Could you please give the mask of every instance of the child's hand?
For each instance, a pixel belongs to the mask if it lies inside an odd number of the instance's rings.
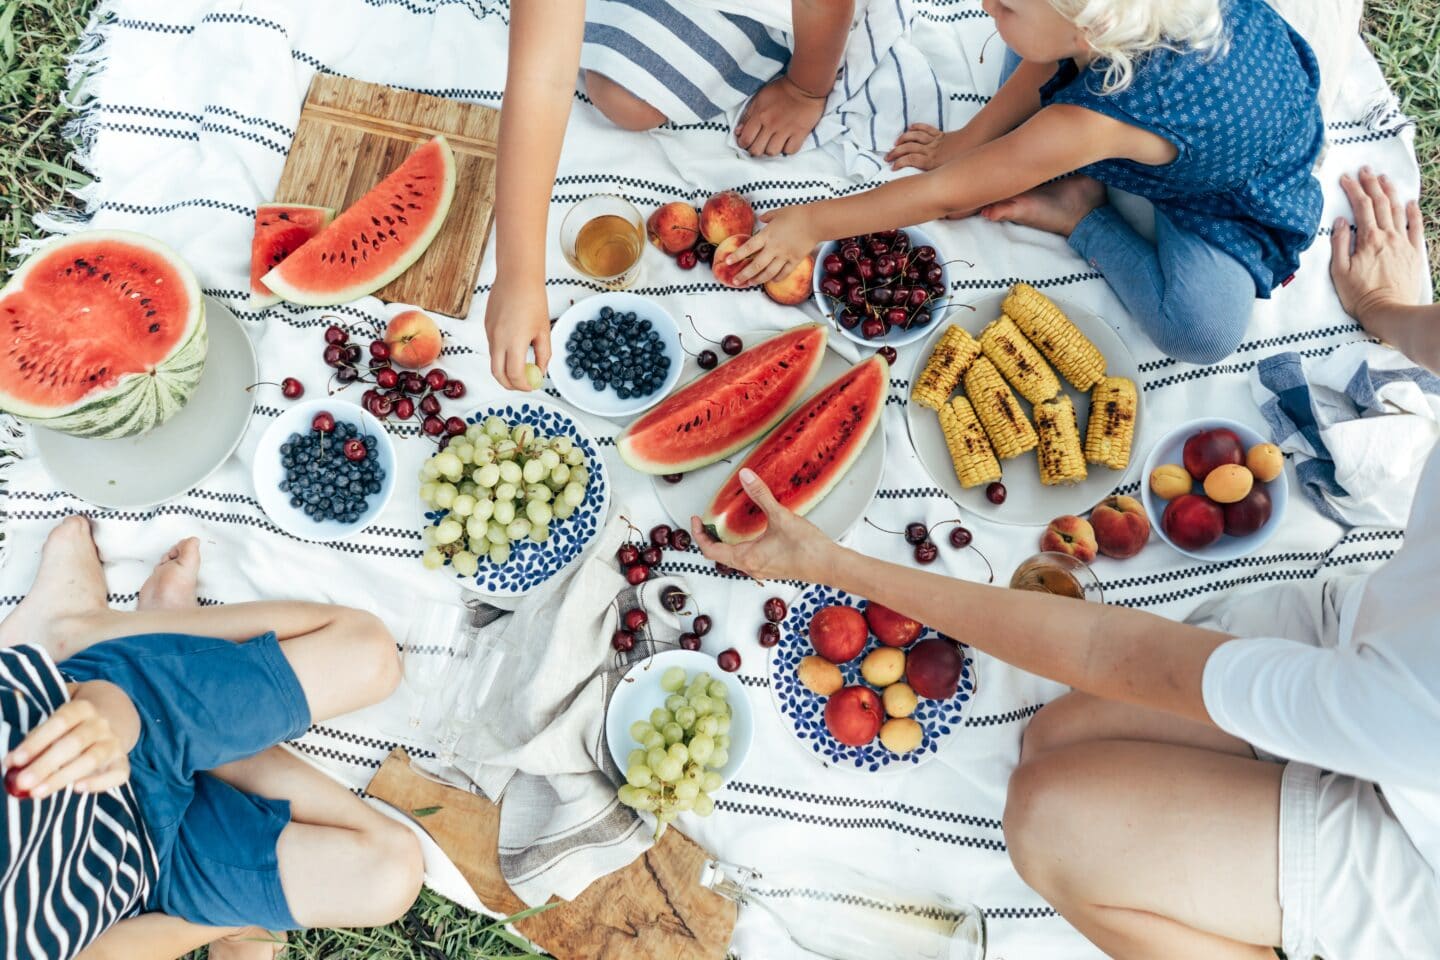
[[[749,258],[751,262],[735,277],[738,286],[748,286],[762,284],[785,275],[814,251],[819,241],[811,232],[803,205],[775,210],[761,215],[759,219],[768,225],[727,257],[726,263],[737,264]]]
[[[801,90],[784,74],[759,89],[747,105],[735,130],[738,144],[753,156],[772,156],[793,154],[803,147],[805,139],[814,129],[823,113],[827,97],[813,96]]]
[[[119,687],[104,681],[93,681],[71,687],[75,697],[37,725],[6,759],[6,787],[13,796],[40,799],[72,785],[81,793],[101,792],[123,784],[129,779],[128,752],[138,738],[139,720],[133,705]]]
[[[1333,223],[1331,277],[1344,309],[1372,333],[1371,320],[1378,313],[1390,307],[1417,305],[1425,269],[1423,223],[1420,208],[1414,200],[1405,205],[1398,199],[1393,183],[1386,177],[1377,178],[1367,166],[1360,171],[1358,180],[1346,174],[1340,183],[1350,201],[1356,220],[1353,251],[1350,224],[1343,216]]]
[[[486,310],[485,324],[491,356],[491,370],[495,380],[508,389],[526,391],[531,389],[525,373],[529,350],[533,345],[536,365],[544,372],[551,358],[549,307],[542,284],[525,284],[498,279],[491,291]]]
[[[965,151],[966,146],[962,137],[963,130],[946,133],[928,124],[918,123],[912,125],[898,137],[894,146],[884,159],[896,170],[908,167],[926,171],[939,167]]]

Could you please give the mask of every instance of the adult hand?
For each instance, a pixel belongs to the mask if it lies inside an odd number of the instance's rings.
[[[1378,314],[1389,308],[1417,305],[1425,268],[1423,222],[1418,202],[1401,203],[1389,177],[1376,177],[1369,167],[1362,168],[1357,179],[1345,174],[1340,182],[1352,206],[1356,220],[1353,244],[1349,222],[1341,216],[1333,225],[1331,274],[1343,307],[1374,335],[1380,333],[1371,326]]]
[[[783,74],[761,88],[751,99],[743,112],[735,132],[738,145],[754,156],[773,156],[796,153],[803,147],[805,139],[814,129],[823,113],[827,96],[816,97],[803,91],[787,76]]]
[[[752,470],[741,469],[740,480],[746,493],[765,514],[767,525],[765,532],[757,539],[742,544],[725,544],[706,533],[699,517],[691,517],[692,536],[703,555],[718,563],[722,563],[759,579],[797,579],[821,583],[834,555],[840,548],[813,524],[780,505],[763,481]]]
[[[749,258],[750,262],[736,277],[736,283],[742,286],[762,284],[787,274],[806,257],[812,254],[819,241],[811,232],[809,218],[802,205],[778,209],[762,214],[759,218],[766,226],[728,256],[726,263],[737,264]]]
[[[551,356],[549,307],[542,284],[508,281],[499,278],[492,289],[486,308],[485,324],[491,356],[491,370],[495,380],[508,389],[526,391],[531,389],[525,373],[529,349],[533,346],[536,364],[543,372],[548,366]]]
[[[127,696],[116,686],[101,680],[74,686],[75,696],[33,729],[5,760],[7,787],[13,793],[39,799],[73,785],[78,792],[100,792],[121,785],[129,779],[128,751],[138,733],[139,718]]]

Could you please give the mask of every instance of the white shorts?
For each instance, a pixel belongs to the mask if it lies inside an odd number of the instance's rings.
[[[1282,945],[1289,960],[1385,960],[1434,956],[1440,943],[1440,879],[1420,854],[1374,784],[1277,757],[1255,747],[1258,758],[1286,764],[1281,787],[1279,837],[1279,899],[1282,911]],[[1322,581],[1282,584],[1210,601],[1194,612],[1187,622],[1240,635],[1277,635],[1335,646],[1346,599],[1363,584],[1363,577],[1340,577]]]

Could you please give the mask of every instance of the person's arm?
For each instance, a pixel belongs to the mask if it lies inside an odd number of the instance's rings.
[[[533,345],[536,365],[546,369],[551,355],[549,306],[545,291],[547,225],[551,194],[576,81],[584,28],[584,0],[526,0],[511,7],[508,65],[499,136],[496,179],[495,220],[496,279],[487,303],[485,325],[489,341],[492,374],[501,385],[517,390],[530,389],[524,373],[528,351]]]
[[[151,912],[121,920],[102,934],[73,960],[178,960],[202,946],[224,939],[238,939],[237,934],[246,934],[246,939],[274,942],[274,938],[255,928],[222,928],[202,926],[168,915]]]
[[[35,727],[5,759],[6,789],[38,800],[73,785],[79,792],[101,792],[122,784],[129,779],[128,753],[138,741],[140,722],[136,708],[121,688],[103,680],[70,685],[71,699]]]
[[[1389,177],[1378,177],[1368,167],[1362,168],[1357,179],[1345,174],[1340,181],[1351,203],[1356,220],[1353,241],[1349,221],[1342,217],[1333,224],[1331,273],[1341,304],[1367,331],[1433,371],[1440,372],[1440,304],[1420,305],[1420,296],[1426,264],[1422,214],[1417,201],[1401,202]]]
[[[820,119],[827,99],[833,87],[849,34],[854,12],[854,0],[792,0],[795,49],[784,73],[761,88],[748,103],[735,131],[737,143],[753,156],[772,156],[797,153]]]

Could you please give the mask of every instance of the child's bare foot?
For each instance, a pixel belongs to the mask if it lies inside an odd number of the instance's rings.
[[[193,607],[197,605],[197,590],[200,556],[198,539],[192,537],[181,541],[172,547],[140,588],[136,606],[139,610]]]
[[[1051,183],[1042,185],[1015,197],[989,205],[980,211],[983,217],[994,222],[1012,222],[1067,237],[1088,214],[1107,203],[1106,188],[1088,175],[1076,175]]]
[[[107,607],[107,591],[100,560],[87,517],[75,515],[66,518],[50,532],[43,547],[40,565],[33,583],[24,600],[0,624],[0,647],[23,643],[37,643],[45,646],[56,659],[60,659],[67,625]]]
[[[258,927],[250,927],[224,938],[215,941],[209,945],[208,954],[211,960],[273,960],[282,953],[286,945],[285,933],[274,933]]]

